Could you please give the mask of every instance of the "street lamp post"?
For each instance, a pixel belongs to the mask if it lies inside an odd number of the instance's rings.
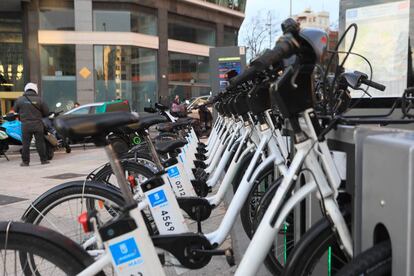
[[[290,17],[292,17],[292,0],[290,0]]]
[[[269,26],[269,49],[272,48],[272,40],[271,37],[272,39],[271,25],[272,27],[271,20],[270,18],[269,23],[265,24],[268,28]]]

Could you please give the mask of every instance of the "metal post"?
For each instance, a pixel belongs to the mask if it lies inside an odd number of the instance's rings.
[[[292,0],[290,0],[290,17],[292,17]]]

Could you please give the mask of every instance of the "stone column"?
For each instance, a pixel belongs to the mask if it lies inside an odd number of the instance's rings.
[[[217,23],[216,26],[216,45],[217,47],[221,47],[224,46],[224,25],[221,23]]]
[[[76,45],[76,63],[77,99],[80,104],[91,103],[95,101],[94,80],[94,58],[93,45]],[[74,0],[75,27],[75,31],[93,31],[92,0]]]
[[[161,98],[161,102],[165,104],[167,103],[168,91],[168,67],[169,63],[168,52],[168,10],[164,7],[159,7],[158,10],[158,35],[159,39],[158,62],[158,98],[162,97]]]
[[[39,19],[39,0],[33,0],[29,2],[22,2],[23,18],[23,32],[24,54],[24,69],[25,83],[30,82],[34,82],[38,84],[39,90],[41,95],[41,81],[39,45],[38,39]]]

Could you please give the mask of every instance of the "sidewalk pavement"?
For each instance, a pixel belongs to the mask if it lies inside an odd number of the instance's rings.
[[[15,153],[9,155],[10,162],[1,156],[0,161],[0,220],[19,220],[22,215],[32,201],[50,188],[68,181],[81,180],[93,170],[108,161],[103,149],[91,148],[75,148],[69,155],[63,151],[57,152],[49,165],[40,165],[40,161],[36,152],[32,152],[30,166],[28,167],[20,167],[21,160],[20,155]],[[169,275],[177,275],[177,271],[182,275],[234,275],[235,267],[230,268],[224,256],[215,256],[207,266],[199,270],[190,271],[181,269],[167,268],[165,272]],[[224,214],[225,210],[224,206],[214,209],[211,216],[207,221],[203,223],[203,232],[207,233],[217,228]],[[221,248],[228,248],[231,244],[231,240],[227,239]],[[190,229],[196,232],[196,224],[191,222]],[[63,178],[68,177],[65,179],[56,179]]]

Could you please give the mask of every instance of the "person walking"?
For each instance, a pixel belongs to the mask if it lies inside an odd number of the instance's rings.
[[[36,148],[40,157],[41,165],[48,164],[44,134],[44,126],[42,120],[42,118],[49,115],[49,111],[47,105],[43,103],[38,93],[38,88],[36,83],[27,83],[24,89],[24,94],[15,101],[14,108],[15,112],[19,113],[20,120],[22,123],[22,161],[21,166],[29,166],[30,160],[30,143],[33,135],[35,137],[36,143]]]
[[[186,113],[185,112],[185,107],[184,105],[180,103],[180,99],[178,95],[177,94],[172,102],[170,110],[172,115],[176,117],[185,117]]]

